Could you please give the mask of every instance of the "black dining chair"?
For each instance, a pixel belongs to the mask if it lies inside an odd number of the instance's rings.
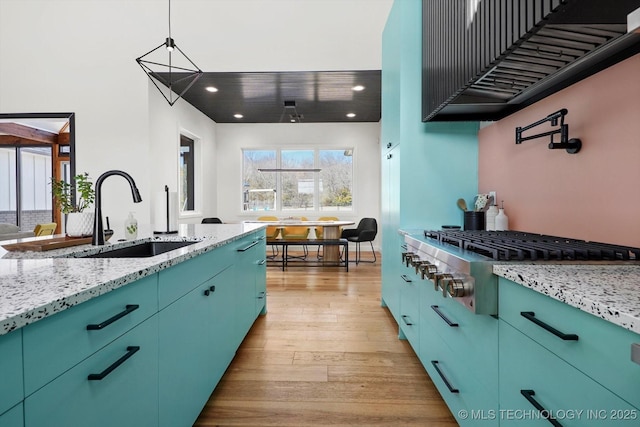
[[[377,234],[377,222],[375,218],[362,218],[355,229],[344,229],[341,234],[341,237],[351,242],[356,243],[356,252],[355,263],[357,264],[361,262],[368,262],[375,263],[377,260],[374,248],[372,242],[375,238]],[[373,256],[373,261],[361,261],[361,253],[360,244],[363,242],[368,242],[370,243]]]
[[[201,223],[204,224],[221,224],[223,223],[219,218],[215,217],[212,217],[208,218],[203,218]]]

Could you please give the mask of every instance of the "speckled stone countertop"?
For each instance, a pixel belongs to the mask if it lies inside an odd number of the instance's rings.
[[[529,288],[627,329],[640,334],[640,265],[595,265],[539,264],[531,265],[497,264],[493,266],[493,273]]]
[[[259,224],[240,223],[236,224],[183,224],[179,226],[178,234],[157,236],[142,227],[135,241],[119,242],[116,235],[104,246],[83,245],[62,249],[40,252],[7,252],[1,245],[18,241],[0,241],[0,336],[4,334],[130,283],[245,236],[265,227]],[[194,241],[198,243],[162,254],[146,258],[73,258],[74,254],[92,254],[151,240],[174,241]]]

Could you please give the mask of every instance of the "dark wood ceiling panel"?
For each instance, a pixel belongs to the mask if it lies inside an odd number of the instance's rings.
[[[294,112],[302,117],[301,122],[313,123],[332,122],[378,122],[381,116],[381,70],[359,71],[287,72],[206,73],[184,94],[184,99],[217,123],[284,123],[290,121],[290,114]],[[295,109],[285,107],[285,101],[295,101]],[[205,90],[209,86],[217,87],[218,92],[212,93]],[[351,89],[358,84],[366,88],[359,92]],[[347,118],[346,113],[356,113],[355,118]],[[243,114],[243,119],[234,118],[235,113]]]

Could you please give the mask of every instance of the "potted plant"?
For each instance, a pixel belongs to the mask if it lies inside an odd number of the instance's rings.
[[[67,182],[53,178],[51,180],[52,192],[56,208],[66,215],[66,234],[71,237],[91,236],[93,231],[94,212],[84,212],[93,204],[95,197],[95,190],[88,174],[84,173],[75,176],[74,179],[76,187],[76,199],[75,204],[72,195],[72,186]]]

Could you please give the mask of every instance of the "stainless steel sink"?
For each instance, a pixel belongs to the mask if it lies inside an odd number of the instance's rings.
[[[154,241],[152,242],[146,242],[131,246],[107,251],[100,253],[83,256],[80,257],[84,258],[133,258],[150,257],[154,256],[177,249],[194,244],[199,243],[199,241]]]

